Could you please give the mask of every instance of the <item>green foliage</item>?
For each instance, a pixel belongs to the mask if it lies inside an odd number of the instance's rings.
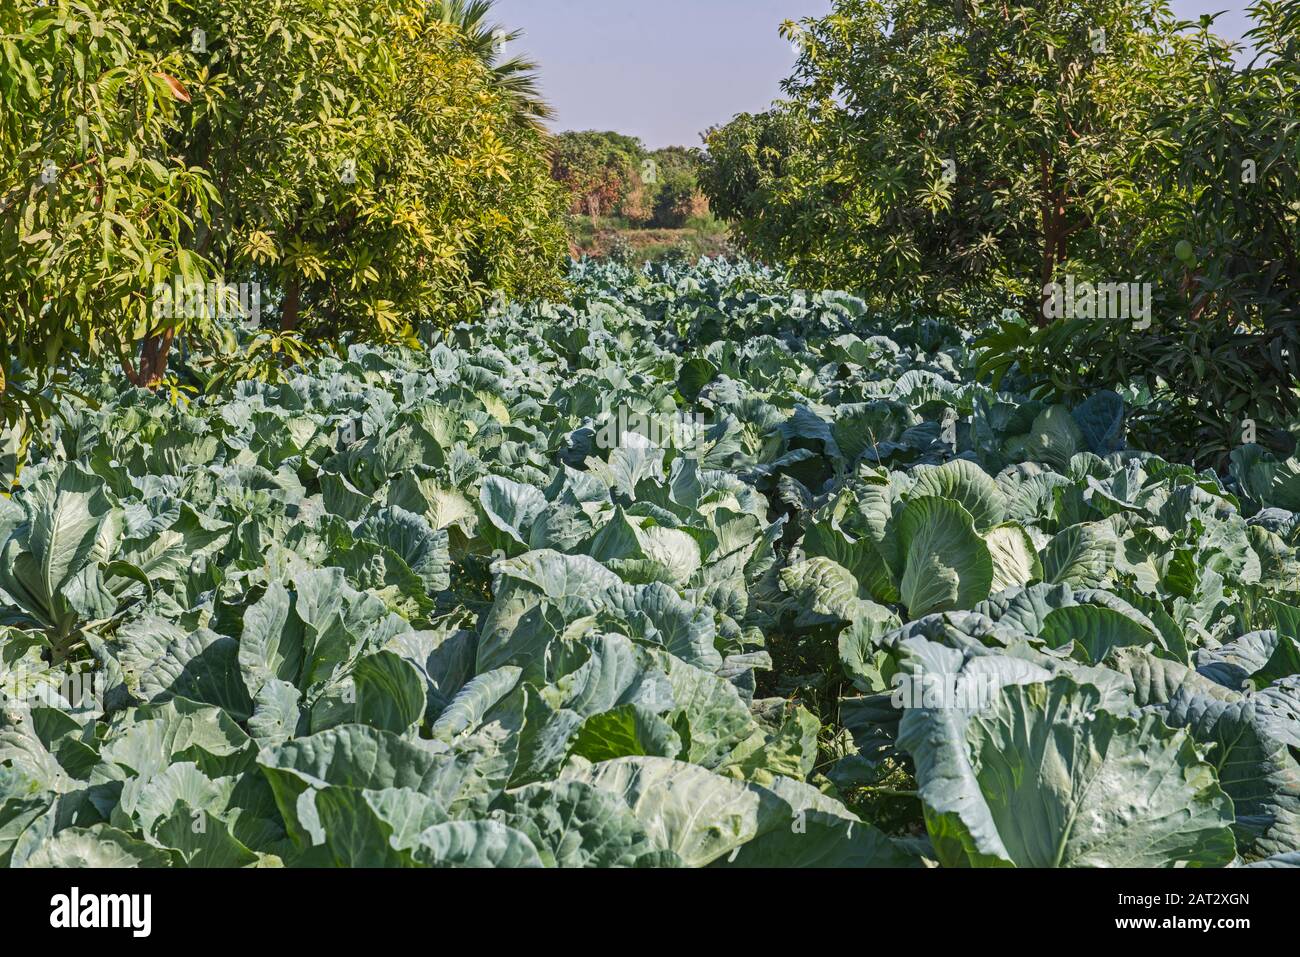
[[[61,357],[115,355],[132,383],[153,387],[162,381],[175,336],[213,336],[211,311],[160,311],[158,289],[172,283],[255,283],[280,326],[318,339],[411,340],[421,324],[445,325],[473,317],[496,292],[522,298],[559,293],[565,249],[560,191],[549,180],[543,135],[521,116],[519,71],[482,53],[481,41],[444,22],[444,16],[482,27],[483,4],[455,12],[413,0],[369,0],[361,5],[333,0],[274,0],[237,9],[211,0],[43,4],[24,1],[0,6],[0,97],[0,278],[15,294],[6,306],[0,373],[5,422],[15,422],[19,400],[31,409],[45,386],[59,381]]]
[[[699,186],[693,169],[668,167],[659,174],[652,221],[655,226],[670,228],[681,228],[702,209],[695,204]]]
[[[598,259],[609,258],[624,265],[639,266],[645,262],[669,259],[683,263],[693,263],[702,258],[732,258],[735,254],[726,225],[710,215],[695,216],[687,220],[681,228],[662,229],[638,225],[622,218],[604,218],[593,221],[584,216],[570,215],[569,230],[572,255],[576,258],[588,257]]]
[[[1235,64],[1235,50],[1213,37],[1206,22],[1197,36],[1197,95],[1164,118],[1161,130],[1175,145],[1168,151],[1170,176],[1160,182],[1163,230],[1152,228],[1146,252],[1166,288],[1178,288],[1178,299],[1142,343],[1138,366],[1151,388],[1171,383],[1162,423],[1170,453],[1219,464],[1239,443],[1249,421],[1257,433],[1282,430],[1300,409],[1295,388],[1300,372],[1300,77],[1300,5],[1293,2],[1252,6],[1255,26],[1247,38],[1255,48],[1253,60],[1242,69]],[[1192,245],[1190,259],[1169,255],[1179,241]],[[1110,374],[1104,362],[1093,379]]]
[[[638,169],[645,150],[639,140],[612,132],[564,132],[555,137],[552,146],[552,175],[569,193],[571,210],[594,218],[620,210],[634,188],[640,183]]]
[[[811,132],[805,113],[788,103],[761,114],[740,114],[727,125],[710,130],[706,136],[707,154],[700,173],[700,182],[714,213],[731,224],[737,241],[745,251],[759,259],[788,265],[801,263],[808,239],[808,229],[814,224],[802,185],[806,180],[803,171],[816,161],[805,142]]]
[[[152,314],[152,287],[179,275],[187,282],[207,279],[211,267],[195,250],[195,230],[220,197],[210,175],[176,155],[173,145],[181,133],[193,74],[180,49],[153,49],[145,41],[154,22],[138,3],[38,4],[25,1],[0,5],[0,286],[6,290],[0,357],[0,405],[6,425],[15,421],[17,402],[30,408],[41,389],[59,378],[60,360],[71,350],[85,355],[106,352],[128,361],[137,341],[160,329]]]
[[[289,377],[293,369],[304,365],[320,351],[295,331],[263,330],[247,337],[246,341],[232,343],[233,347],[217,354],[211,364],[213,373],[206,383],[208,391],[219,392],[235,383],[245,381],[279,383]],[[191,369],[199,363],[190,362]]]
[[[675,146],[648,152],[639,140],[615,132],[566,132],[556,136],[552,164],[553,176],[569,190],[571,212],[588,215],[594,222],[603,215],[617,215],[635,227],[681,229],[692,219],[708,215],[708,204],[700,189],[698,174],[702,160],[700,150]]]
[[[876,312],[848,293],[795,291],[769,269],[721,262],[631,270],[587,261],[572,267],[573,305],[509,303],[474,326],[435,333],[428,348],[359,345],[266,375],[252,367],[175,406],[114,387],[111,372],[84,375],[52,438],[0,512],[0,864],[212,866],[1218,866],[1293,856],[1300,847],[1295,725],[1300,712],[1300,463],[1245,446],[1224,478],[1125,447],[1128,404],[1106,391],[1066,407],[975,382],[972,340],[949,323]]]
[[[1184,98],[1188,55],[1162,0],[1073,0],[1029,7],[904,0],[841,0],[828,17],[786,27],[804,48],[799,64],[786,86],[793,100],[765,118],[743,116],[711,137],[710,198],[722,214],[737,216],[737,229],[754,250],[789,268],[808,285],[863,288],[888,301],[930,303],[959,311],[971,293],[1019,298],[1025,310],[1037,307],[1038,289],[1078,261],[1096,269],[1110,265],[1106,236],[1143,200],[1139,185],[1150,148],[1149,115]],[[1099,51],[1096,30],[1104,30],[1105,49]]]
[[[408,338],[421,323],[447,324],[474,316],[496,291],[525,298],[555,291],[563,247],[557,192],[548,180],[541,133],[514,120],[516,107],[475,52],[428,4],[395,0],[357,5],[318,0],[319,10],[269,2],[232,18],[225,4],[196,3],[191,19],[208,37],[206,53],[193,53],[203,77],[192,113],[191,153],[222,185],[224,204],[204,248],[229,276],[265,281],[285,329],[303,328],[318,338],[333,339],[345,332],[380,341]]]
[[[985,330],[1009,310],[985,339],[984,369],[1050,401],[1072,403],[1103,387],[1153,396],[1133,426],[1170,457],[1221,467],[1244,435],[1257,434],[1280,452],[1291,448],[1284,424],[1296,412],[1300,278],[1295,246],[1300,185],[1296,162],[1296,47],[1300,20],[1293,2],[1254,5],[1253,63],[1238,64],[1240,50],[1214,37],[1212,17],[1197,25],[1176,23],[1163,0],[1074,0],[1035,6],[954,4],[915,0],[840,0],[829,17],[786,25],[804,51],[786,87],[792,99],[760,117],[745,115],[711,134],[704,183],[715,211],[731,221],[740,246],[812,286],[841,285],[898,308],[935,308]],[[1059,317],[1047,308],[1050,283],[1120,283],[1149,288],[1150,314],[1138,317],[1095,310]]]
[[[522,31],[510,31],[488,20],[492,7],[492,0],[433,0],[431,5],[439,19],[455,28],[474,53],[491,70],[493,86],[512,100],[520,117],[539,126],[541,121],[553,118],[554,112],[541,95],[536,72],[538,64],[523,57],[504,58],[508,45],[522,38]]]
[[[1142,264],[1166,295],[1148,327],[1086,319],[1069,320],[1035,331],[1014,320],[985,336],[984,368],[999,380],[1007,370],[1042,397],[1073,402],[1100,386],[1132,384],[1155,398],[1132,424],[1149,444],[1172,457],[1222,468],[1236,447],[1257,441],[1286,456],[1295,446],[1289,427],[1298,408],[1295,387],[1300,366],[1297,331],[1300,320],[1300,263],[1294,247],[1300,204],[1300,170],[1297,166],[1297,95],[1295,51],[1300,40],[1300,12],[1262,4],[1252,9],[1258,23],[1251,35],[1259,56],[1242,68],[1233,63],[1235,50],[1213,36],[1208,20],[1194,37],[1199,95],[1156,119],[1168,175],[1152,180],[1153,215],[1128,235],[1133,262]]]

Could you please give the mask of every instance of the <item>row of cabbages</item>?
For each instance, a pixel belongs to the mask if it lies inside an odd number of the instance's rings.
[[[1300,841],[1300,573],[1296,548],[1300,469],[1251,446],[1235,454],[1232,483],[1125,448],[1123,399],[1104,392],[1072,409],[993,392],[971,380],[969,344],[941,323],[876,320],[850,295],[792,291],[763,269],[705,261],[693,269],[577,264],[574,305],[511,306],[475,325],[448,330],[424,353],[355,347],[274,385],[249,382],[178,408],[158,397],[91,382],[99,407],[67,402],[54,453],[26,469],[13,497],[0,500],[0,858],[11,865],[303,866],[1226,865],[1248,861],[1295,863]],[[873,792],[908,780],[910,820],[864,821]],[[828,660],[823,675],[773,674],[773,661]],[[832,690],[834,706],[800,688]]]

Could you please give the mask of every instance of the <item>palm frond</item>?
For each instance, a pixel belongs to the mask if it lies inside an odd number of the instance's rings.
[[[508,31],[491,20],[492,0],[433,0],[431,5],[435,17],[459,30],[469,48],[493,74],[495,87],[515,104],[518,116],[524,121],[540,126],[542,121],[553,118],[554,111],[541,94],[537,63],[518,56],[499,63],[503,47],[521,38],[524,34],[521,30]]]

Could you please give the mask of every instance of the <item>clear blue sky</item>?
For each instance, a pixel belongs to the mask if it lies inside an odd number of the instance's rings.
[[[699,145],[701,132],[741,112],[762,110],[780,94],[779,82],[789,73],[794,58],[790,45],[777,34],[782,20],[824,15],[832,9],[832,0],[495,0],[496,18],[506,26],[526,31],[509,52],[526,53],[540,62],[543,91],[559,113],[554,129],[611,129],[642,138],[648,146]],[[1172,0],[1176,14],[1188,19],[1232,7],[1219,21],[1219,33],[1237,40],[1246,26],[1245,0]]]

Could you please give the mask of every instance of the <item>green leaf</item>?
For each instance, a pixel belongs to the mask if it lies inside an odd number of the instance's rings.
[[[1123,867],[1224,866],[1235,856],[1232,803],[1219,787],[1213,768],[1201,760],[1187,735],[1167,728],[1156,714],[1123,718],[1103,709],[1098,689],[1060,677],[1047,684],[1007,685],[991,708],[960,721],[941,711],[907,710],[898,740],[914,756],[927,827],[939,858],[944,865],[1056,867],[1067,866]]]
[[[101,824],[89,828],[69,827],[42,841],[21,866],[39,868],[153,868],[167,866],[168,860],[164,851],[132,837],[123,831]]]
[[[1153,634],[1134,619],[1114,609],[1092,605],[1081,604],[1052,610],[1046,617],[1039,635],[1050,648],[1061,648],[1075,641],[1090,665],[1100,663],[1113,649],[1132,646],[1145,648],[1156,644]]]
[[[985,533],[983,537],[988,548],[993,568],[993,574],[990,592],[995,594],[1013,586],[1026,585],[1042,577],[1042,568],[1031,538],[1023,528],[1015,524],[1005,524],[994,528]]]
[[[527,835],[496,821],[453,821],[431,827],[422,833],[410,853],[418,865],[428,867],[517,868],[532,868],[544,866],[537,850]]]
[[[587,718],[582,724],[570,749],[570,754],[580,756],[594,762],[635,755],[648,755],[672,758],[678,757],[682,747],[681,740],[668,723],[651,711],[640,705],[626,704]]]
[[[627,805],[613,794],[576,781],[557,781],[532,785],[504,793],[496,803],[494,814],[500,814],[502,823],[528,836],[544,864],[550,867],[632,867],[639,858],[653,849],[644,829]]]
[[[425,679],[412,664],[391,651],[378,651],[359,660],[353,673],[356,695],[356,722],[401,735],[414,728],[422,721],[426,705]]]
[[[915,474],[916,482],[909,494],[909,500],[930,496],[958,502],[971,516],[977,530],[986,531],[1004,521],[1006,506],[1004,496],[994,480],[975,463],[962,459],[957,459],[938,467],[918,468]]]
[[[516,687],[523,669],[512,666],[505,666],[476,676],[461,690],[433,724],[432,733],[436,739],[450,740],[457,735],[477,727],[489,710]]]
[[[527,546],[529,528],[547,506],[546,498],[538,489],[497,476],[489,476],[482,484],[479,500],[484,513],[491,524],[521,546]]]
[[[1118,543],[1109,527],[1101,523],[1090,523],[1071,526],[1056,535],[1040,555],[1044,581],[1053,584],[1065,583],[1077,588],[1094,588],[1103,586],[1111,571]]]
[[[993,580],[993,564],[988,547],[976,532],[970,514],[958,502],[932,497],[911,499],[897,518],[896,527],[904,558],[904,569],[899,591],[911,617],[916,618],[938,611],[969,607],[988,597]]]

